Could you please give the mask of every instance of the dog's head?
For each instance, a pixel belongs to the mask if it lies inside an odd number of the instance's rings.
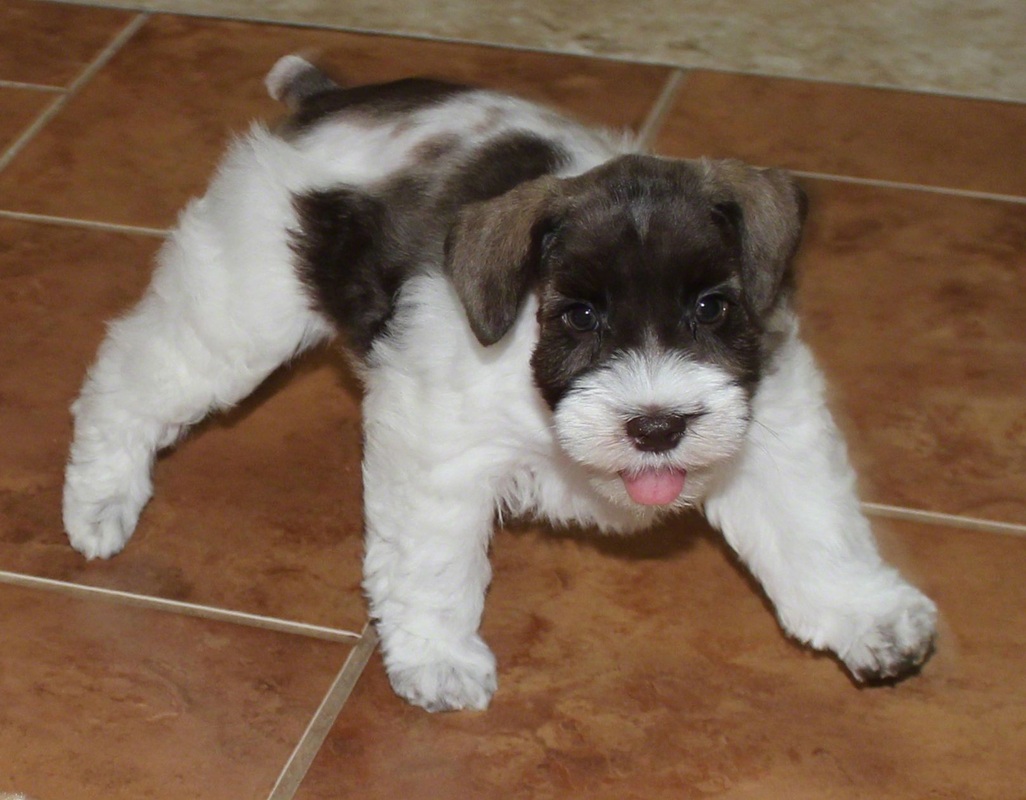
[[[804,212],[804,196],[791,179],[780,171],[754,169],[733,161],[678,161],[626,155],[573,179],[541,177],[496,198],[464,207],[446,242],[446,267],[478,340],[488,346],[508,332],[528,291],[537,291],[539,334],[531,362],[535,383],[554,414],[556,434],[566,453],[591,470],[596,486],[620,503],[665,506],[689,504],[699,498],[709,470],[738,451],[750,418],[750,401],[768,353],[766,322],[786,294]]]

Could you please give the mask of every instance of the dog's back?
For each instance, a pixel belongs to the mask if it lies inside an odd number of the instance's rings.
[[[441,265],[446,236],[458,212],[467,205],[493,199],[526,182],[547,175],[576,175],[630,148],[628,139],[596,132],[516,98],[463,85],[428,79],[415,78],[345,89],[318,68],[294,55],[280,60],[267,76],[270,95],[285,102],[292,112],[277,130],[296,150],[334,167],[322,186],[308,186],[294,192],[298,223],[292,231],[292,243],[303,276],[322,311],[337,324],[355,354],[364,356],[390,319],[398,290],[412,274]],[[372,156],[358,145],[363,141],[374,147]]]

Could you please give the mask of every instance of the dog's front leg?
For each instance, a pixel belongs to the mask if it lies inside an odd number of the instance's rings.
[[[706,499],[705,512],[763,585],[786,631],[815,648],[834,650],[858,681],[899,677],[922,663],[930,652],[937,613],[934,604],[879,558],[868,522],[859,508],[854,476],[843,441],[825,404],[823,380],[808,349],[793,330],[753,399],[753,422],[745,445],[733,467]]]
[[[479,470],[467,459],[415,452],[414,440],[424,438],[424,432],[396,433],[368,421],[364,463],[364,497],[367,533],[364,586],[379,633],[385,665],[394,691],[407,700],[430,711],[486,708],[496,688],[495,658],[478,633],[486,589],[491,577],[488,549],[493,523],[494,501]]]

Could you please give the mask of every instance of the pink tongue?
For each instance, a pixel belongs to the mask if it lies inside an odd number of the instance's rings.
[[[651,469],[634,474],[621,472],[620,476],[629,495],[634,502],[645,505],[668,505],[678,498],[684,487],[686,471],[676,469]]]

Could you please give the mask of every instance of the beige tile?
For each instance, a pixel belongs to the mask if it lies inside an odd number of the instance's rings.
[[[0,497],[0,569],[360,631],[366,616],[359,588],[362,541],[359,398],[337,356],[322,350],[274,377],[231,414],[215,418],[157,465],[155,495],[126,551],[108,562],[87,562],[70,547],[62,531],[60,495],[71,430],[69,408],[104,332],[104,322],[133,302],[147,282],[157,239],[0,220],[0,311],[8,327],[0,342]]]
[[[0,9],[0,80],[66,87],[94,60],[135,15],[127,11],[94,8],[33,0],[5,0]]]
[[[264,800],[347,655],[351,647],[119,605],[105,601],[75,599],[55,593],[0,585],[4,639],[0,677],[0,753],[0,791],[20,791],[38,800],[128,797],[175,800],[186,797]]]
[[[201,192],[231,134],[245,129],[251,118],[274,118],[282,112],[266,95],[262,78],[279,56],[299,50],[321,52],[324,61],[352,83],[386,80],[414,74],[428,74],[521,92],[597,122],[616,127],[640,127],[670,72],[663,68],[480,47],[251,24],[157,16],[148,21],[109,65],[101,71],[0,175],[0,208],[101,221],[161,227],[170,225],[188,197]]]
[[[810,223],[798,270],[805,331],[833,382],[839,411],[862,478],[866,500],[1022,524],[1026,521],[1026,333],[1023,323],[1026,278],[1021,255],[1026,244],[1026,206],[824,182],[808,182],[812,197]]]
[[[402,703],[389,690],[379,660],[372,661],[299,791],[298,800],[358,796],[365,798],[667,798],[692,797],[831,800],[895,799],[933,796],[1002,799],[1016,796],[1026,777],[1020,756],[1026,741],[1021,723],[1026,694],[1020,655],[1026,617],[1007,613],[1026,602],[1020,574],[1026,566],[1026,539],[893,523],[884,531],[885,549],[937,599],[944,617],[938,652],[921,675],[894,688],[857,689],[830,658],[813,656],[785,640],[758,594],[711,537],[694,524],[678,523],[656,534],[599,544],[525,534],[499,536],[494,547],[497,570],[486,613],[485,633],[499,656],[500,689],[488,712],[431,715]]]
[[[817,82],[700,71],[689,74],[664,122],[654,148],[677,157],[736,157],[758,164],[784,166],[798,170],[1013,195],[1026,196],[1026,161],[1018,155],[1026,138],[1026,105],[966,99]]]

